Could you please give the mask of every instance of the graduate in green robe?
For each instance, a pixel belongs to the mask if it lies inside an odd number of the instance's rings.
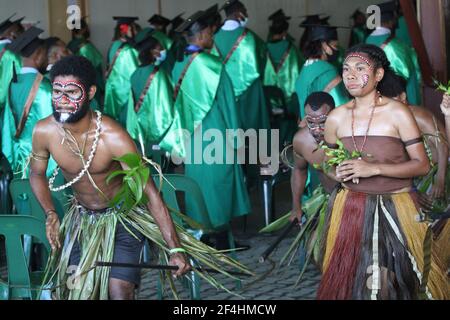
[[[350,100],[340,75],[335,66],[331,63],[338,57],[337,40],[337,34],[336,27],[321,25],[311,27],[310,38],[305,48],[306,61],[295,84],[296,91],[299,102],[301,119],[303,120],[305,116],[304,106],[306,99],[312,92],[321,91],[327,92],[333,97],[336,106],[340,106]]]
[[[139,144],[141,138],[148,151],[148,146],[157,145],[159,144],[172,123],[174,115],[173,104],[173,88],[171,80],[165,69],[160,67],[161,63],[161,53],[165,50],[158,41],[150,35],[146,38],[137,44],[141,64],[131,77],[131,89],[127,107],[126,128],[132,138]]]
[[[173,69],[172,78],[175,84],[174,92],[175,110],[175,118],[161,145],[166,150],[171,149],[172,154],[178,154],[185,157],[185,175],[197,181],[205,199],[211,225],[217,229],[228,225],[233,218],[245,215],[250,212],[250,203],[241,166],[235,161],[231,164],[226,164],[227,154],[231,155],[231,160],[236,158],[236,148],[225,142],[217,145],[202,135],[214,129],[214,140],[226,137],[226,129],[239,129],[239,120],[231,81],[220,59],[204,51],[213,46],[212,32],[203,11],[199,11],[179,27],[179,32],[184,32],[189,44],[184,55],[179,58]],[[223,248],[227,246],[226,237],[218,237],[218,248]],[[191,134],[187,137],[182,134],[183,130]],[[188,212],[191,205],[187,196],[187,204]]]
[[[366,22],[366,18],[365,14],[358,9],[352,14],[351,19],[353,19],[353,26],[351,30],[349,45],[349,47],[351,47],[355,45],[360,43],[364,43],[368,35],[367,33]]]
[[[267,89],[265,91],[267,98],[271,103],[272,108],[286,108],[286,116],[277,120],[274,126],[280,130],[280,144],[283,145],[287,143],[291,143],[294,135],[297,130],[297,121],[299,117],[299,109],[298,100],[295,90],[295,83],[300,73],[300,70],[304,62],[304,58],[296,47],[293,41],[288,37],[289,19],[281,9],[269,17],[273,21],[270,27],[271,40],[267,43],[268,57],[265,70],[264,83]],[[284,98],[281,102],[285,106],[280,106],[280,101],[278,93],[272,96],[270,91],[271,87],[275,87],[281,90]]]
[[[416,51],[396,37],[396,36],[393,32],[397,24],[396,10],[396,6],[394,2],[389,2],[387,3],[379,4],[381,12],[381,26],[371,33],[366,40],[366,43],[375,45],[383,48],[394,72],[402,76],[407,82],[407,94],[410,102],[415,105],[421,105],[422,97],[422,87],[421,74]]]
[[[100,110],[100,107],[104,105],[103,101],[104,97],[105,89],[105,84],[103,66],[103,56],[90,40],[90,29],[84,17],[80,20],[81,28],[72,30],[72,40],[68,43],[67,47],[73,54],[85,57],[92,63],[96,71],[96,85],[97,89],[96,94],[93,101],[91,101],[91,108],[95,110]]]
[[[136,38],[135,37],[136,42],[140,42],[150,34],[160,42],[166,50],[170,50],[173,43],[173,41],[167,34],[167,26],[170,26],[171,20],[155,13],[148,21],[151,25],[148,27],[143,29],[137,33]]]
[[[263,81],[265,66],[267,58],[267,50],[263,41],[253,32],[246,27],[248,16],[246,8],[240,1],[229,1],[221,8],[225,10],[226,18],[225,22],[221,29],[217,32],[214,38],[215,45],[212,53],[220,57],[224,64],[227,72],[230,75],[237,101],[237,107],[242,123],[243,129],[269,129],[270,125],[269,114],[263,90]]]
[[[330,16],[326,16],[322,14],[311,14],[309,15],[299,16],[305,19],[300,23],[299,27],[304,29],[304,31],[300,39],[299,46],[300,51],[304,54],[304,50],[309,38],[310,38],[310,32],[312,28],[312,26],[317,25],[329,25],[328,21],[330,18]]]
[[[21,60],[20,56],[7,49],[7,45],[11,43],[16,37],[23,33],[23,28],[21,24],[22,18],[15,21],[10,21],[13,16],[0,23],[0,118],[1,119],[6,102],[8,95],[8,88],[13,76],[13,68],[18,74],[21,68]],[[0,119],[0,127],[1,127],[1,120]]]
[[[45,76],[50,80],[49,72],[56,63],[63,58],[68,56],[72,54],[72,53],[67,47],[64,41],[57,37],[51,37],[44,39],[47,52],[47,64]]]
[[[127,104],[131,85],[130,79],[133,72],[139,67],[138,53],[134,46],[135,28],[134,21],[138,19],[137,17],[113,17],[117,22],[115,34],[115,39],[110,48],[108,54],[108,64],[106,76],[104,107],[104,113],[116,120],[124,124],[126,113],[126,102]]]
[[[20,73],[14,75],[11,83],[8,88],[9,93],[3,116],[2,139],[2,152],[8,160],[14,173],[19,177],[27,178],[29,173],[26,169],[27,162],[32,150],[32,136],[33,130],[37,122],[53,113],[51,96],[52,90],[50,82],[38,71],[46,68],[47,60],[47,54],[45,45],[43,40],[37,37],[44,31],[33,26],[8,45],[8,49],[18,54],[22,57],[22,68]],[[53,160],[49,162],[49,167],[47,173],[49,177],[55,167],[55,163]]]

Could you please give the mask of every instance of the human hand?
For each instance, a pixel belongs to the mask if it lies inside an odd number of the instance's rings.
[[[176,253],[172,255],[170,259],[169,264],[174,266],[178,266],[178,270],[172,272],[175,278],[176,278],[183,275],[191,270],[192,268],[188,261],[187,260],[185,255],[181,253]]]
[[[445,117],[450,117],[450,95],[444,93],[442,102],[440,106],[441,110]]]
[[[46,223],[46,235],[52,249],[52,251],[54,251],[61,248],[61,244],[59,238],[59,232],[60,224],[58,216],[55,211],[51,211],[47,214]]]
[[[352,180],[355,181],[360,179],[357,178],[368,178],[379,174],[379,169],[374,165],[367,162],[363,160],[346,160],[336,167],[336,177],[343,180],[345,182]]]
[[[301,220],[302,221],[303,212],[301,208],[297,209],[293,209],[290,216],[289,221],[292,222],[296,219],[297,219],[298,226],[302,224]]]
[[[438,179],[434,185],[433,186],[431,192],[431,197],[434,199],[439,199],[443,197],[444,196],[445,184],[445,179]]]

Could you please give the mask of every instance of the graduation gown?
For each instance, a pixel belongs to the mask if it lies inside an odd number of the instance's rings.
[[[267,51],[263,41],[255,34],[251,30],[240,27],[231,31],[219,30],[214,37],[215,45],[211,53],[220,57],[224,63],[227,72],[230,76],[237,101],[236,105],[241,119],[244,130],[251,129],[270,129],[269,113],[266,104],[263,88],[263,80],[265,67],[267,56]],[[227,57],[239,39],[243,39],[228,59]],[[246,32],[245,37],[241,38],[244,32]]]
[[[216,228],[226,225],[235,217],[242,216],[250,212],[250,203],[241,166],[235,162],[231,164],[225,164],[227,152],[236,158],[236,149],[224,143],[216,148],[214,143],[210,141],[203,141],[194,135],[211,129],[225,137],[227,129],[236,129],[240,127],[231,80],[221,62],[218,58],[206,53],[199,53],[189,66],[182,82],[175,100],[175,117],[169,131],[161,143],[161,147],[174,153],[184,156],[192,155],[191,164],[185,163],[185,174],[198,182],[205,199],[211,225]],[[175,64],[172,74],[173,83],[178,84],[181,75],[193,55],[187,55],[182,61]],[[211,155],[223,164],[207,164],[203,158],[202,164],[194,164],[194,159],[202,154]],[[187,145],[190,150],[185,149],[180,129],[188,130],[191,134],[187,139],[191,143]],[[192,206],[189,197],[187,195],[186,204],[189,213]],[[199,217],[193,215],[193,218],[201,223]],[[194,149],[203,151],[194,155]],[[196,142],[202,146],[195,146]]]
[[[296,82],[295,88],[299,102],[301,119],[304,119],[305,115],[304,105],[307,98],[311,93],[319,91],[326,91],[333,97],[336,106],[342,105],[350,100],[341,77],[335,67],[326,61],[316,60],[311,63],[309,59],[304,65]]]
[[[389,40],[390,35],[388,34],[374,36],[370,35],[366,40],[366,43],[376,45],[380,47],[387,42],[383,49],[385,52],[391,64],[391,68],[399,75],[403,77],[407,82],[407,97],[411,104],[416,105],[421,105],[422,96],[421,91],[421,74],[417,56],[416,51],[395,37]]]
[[[398,25],[396,31],[395,29],[395,33],[396,37],[409,46],[412,47],[412,41],[409,32],[406,22],[405,18],[404,16],[400,16],[398,19]]]
[[[2,152],[8,160],[14,173],[22,172],[25,168],[26,162],[32,150],[32,135],[34,127],[38,121],[51,115],[53,111],[51,98],[52,88],[50,82],[44,77],[41,82],[35,97],[31,105],[28,117],[24,117],[24,107],[38,73],[25,73],[17,75],[17,82],[12,82],[9,89],[10,94],[6,104],[3,116],[2,139]],[[47,173],[48,177],[52,173],[57,164],[50,158]],[[16,138],[17,129],[22,118],[26,119],[21,133]],[[24,176],[28,178],[28,171]]]
[[[164,69],[156,67],[152,65],[138,67],[131,77],[131,87],[129,99],[127,106],[126,128],[130,135],[135,141],[139,141],[141,135],[145,145],[156,144],[160,142],[172,123],[174,115],[173,96],[173,87],[169,76]],[[144,91],[150,78],[151,80],[147,90]],[[142,103],[138,102],[143,95]]]
[[[97,92],[93,101],[91,101],[91,107],[95,110],[100,110],[100,108],[103,104],[103,100],[105,88],[105,83],[103,69],[103,57],[99,50],[88,40],[76,38],[73,38],[67,46],[73,53],[73,54],[85,57],[92,63],[95,68],[96,72],[96,80]]]
[[[283,93],[287,111],[291,114],[299,115],[298,99],[295,95],[295,83],[297,79],[304,61],[303,57],[292,41],[288,40],[282,40],[280,41],[267,43],[268,54],[268,58],[265,69],[264,82],[264,86],[273,86],[279,88]],[[281,119],[275,124],[276,128],[280,130],[280,143],[287,142],[291,142],[294,135],[297,129],[297,120],[293,118]],[[266,90],[267,99],[270,101],[272,107],[279,107],[279,102],[278,95],[271,95],[270,91]]]
[[[8,87],[13,77],[13,68],[15,68],[17,74],[19,73],[22,65],[21,58],[16,54],[9,50],[5,48],[7,44],[6,42],[0,44],[0,57],[1,55],[0,62],[0,115],[2,114],[8,95]]]
[[[126,113],[126,102],[127,104],[131,85],[130,79],[133,72],[139,67],[138,52],[129,44],[118,40],[113,42],[108,54],[109,76],[107,73],[105,89],[104,113],[123,124]],[[119,55],[115,54],[120,50]],[[116,58],[114,62],[114,57]]]

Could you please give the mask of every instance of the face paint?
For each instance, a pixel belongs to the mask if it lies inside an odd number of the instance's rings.
[[[65,123],[72,123],[76,122],[82,118],[86,114],[89,109],[89,105],[86,93],[83,84],[77,81],[61,82],[53,81],[54,90],[52,93],[52,102],[54,111],[53,114],[55,118],[58,122]],[[64,89],[69,86],[72,86],[78,89],[71,93],[67,93],[62,91],[58,91],[59,88]]]
[[[362,60],[371,68],[372,68],[372,65],[368,59],[369,58],[367,58],[361,54],[357,53],[351,53],[353,54],[349,54],[346,58],[344,62],[344,64],[346,63],[349,58],[354,57],[358,58]]]
[[[363,74],[362,77],[362,83],[361,88],[363,88],[363,89],[368,85],[369,79],[369,75],[367,74]]]

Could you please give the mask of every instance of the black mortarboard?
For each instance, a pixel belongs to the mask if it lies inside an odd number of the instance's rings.
[[[208,15],[212,15],[218,13],[219,9],[219,8],[218,4],[216,4],[212,6],[205,10],[205,13]]]
[[[390,1],[382,3],[376,5],[380,8],[381,18],[382,21],[386,21],[394,19],[396,16],[397,7],[397,3],[394,1]]]
[[[292,18],[287,16],[286,16],[283,10],[281,9],[279,9],[268,17],[268,20],[274,21],[279,20],[289,20]]]
[[[198,11],[195,13],[183,22],[175,31],[180,33],[185,32],[190,32],[191,34],[195,34],[203,30],[209,26],[208,19],[208,17],[205,11]]]
[[[334,40],[338,40],[337,29],[338,28],[350,28],[348,27],[340,26],[318,25],[303,25],[302,27],[309,27],[308,41],[313,41],[320,40],[327,41]]]
[[[184,15],[184,12],[180,14],[175,17],[171,20],[172,29],[176,29],[179,26],[186,20],[181,17]]]
[[[323,25],[328,24],[328,19],[329,21],[330,16],[326,16],[321,18],[320,16],[322,16],[325,14],[312,14],[314,15],[310,15],[300,16],[306,18],[300,23],[300,27],[307,25]]]
[[[15,13],[8,18],[0,23],[0,33],[1,33],[5,31],[10,27],[13,25],[13,21],[12,23],[11,18],[15,16],[17,14]]]
[[[133,23],[135,21],[140,19],[138,17],[120,16],[114,16],[113,19],[117,21],[117,24],[128,24],[128,25]]]
[[[158,14],[154,14],[149,20],[148,18],[148,22],[155,25],[161,25],[165,27],[169,25],[171,22],[171,20],[162,16]]]
[[[152,34],[149,34],[141,40],[136,43],[135,46],[135,47],[138,51],[147,50],[156,46],[159,42],[157,39],[152,36]]]
[[[20,35],[11,43],[6,48],[22,56],[27,57],[31,56],[37,48],[43,44],[43,40],[37,37],[43,32],[43,30],[35,27],[31,27]]]
[[[237,8],[245,7],[241,1],[237,0],[229,0],[225,2],[219,10],[225,10],[226,15],[227,14],[234,11]]]

